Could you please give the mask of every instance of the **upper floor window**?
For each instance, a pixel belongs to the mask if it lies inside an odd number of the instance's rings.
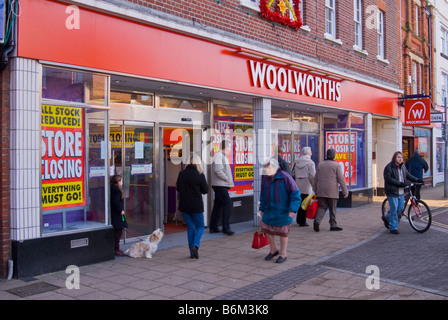
[[[378,10],[377,31],[378,51],[378,53],[377,58],[381,60],[385,60],[385,50],[384,31],[384,12],[380,10]]]
[[[362,33],[362,0],[354,0],[354,26],[355,42],[355,46],[359,48],[361,50],[363,45],[362,40],[363,42]]]
[[[416,3],[415,8],[415,34],[418,35],[419,35],[419,13],[420,9],[418,5]]]
[[[448,29],[447,29],[442,26],[441,31],[441,53],[447,56],[448,56]]]
[[[336,38],[336,9],[335,0],[326,0],[326,13],[325,17],[326,21],[326,34],[333,38]]]
[[[260,0],[240,0],[240,4],[249,8],[259,11]]]
[[[441,79],[441,89],[442,103],[444,103],[444,99],[448,99],[448,73],[446,73],[442,72]]]
[[[418,82],[419,84],[418,77],[418,63],[414,61],[412,61],[412,94],[418,94]]]

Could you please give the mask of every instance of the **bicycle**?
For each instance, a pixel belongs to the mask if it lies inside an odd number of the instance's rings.
[[[432,221],[432,215],[429,206],[423,201],[416,198],[412,191],[412,187],[415,185],[422,185],[422,183],[416,183],[405,186],[405,192],[408,190],[408,196],[405,195],[405,205],[403,211],[398,215],[399,221],[403,215],[407,217],[412,228],[416,231],[420,233],[424,233],[430,228]],[[390,207],[387,198],[382,202],[382,216],[385,217],[390,210]],[[408,209],[408,213],[406,216],[405,211],[408,204],[409,200],[411,200],[411,204]]]

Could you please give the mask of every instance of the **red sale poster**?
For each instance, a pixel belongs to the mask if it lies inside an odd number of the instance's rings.
[[[357,182],[356,171],[357,166],[356,159],[356,149],[357,133],[352,131],[349,142],[349,132],[330,131],[332,132],[326,132],[326,150],[330,149],[334,149],[336,152],[335,160],[340,166],[344,175],[346,183],[349,184],[350,172],[351,174],[351,184],[356,186]]]

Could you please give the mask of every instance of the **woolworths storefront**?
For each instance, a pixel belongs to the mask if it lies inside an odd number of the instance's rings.
[[[311,146],[316,164],[323,160],[326,149],[333,147],[351,191],[351,197],[340,205],[354,206],[370,202],[376,183],[376,176],[399,145],[396,90],[371,85],[332,70],[325,70],[316,65],[306,65],[289,57],[255,47],[247,48],[233,40],[218,42],[185,30],[181,33],[166,30],[146,16],[136,22],[132,12],[124,13],[119,17],[107,12],[79,7],[83,27],[74,31],[65,27],[67,3],[58,1],[22,0],[17,35],[17,54],[11,62],[11,86],[14,91],[11,100],[11,237],[16,276],[23,277],[114,258],[113,231],[110,224],[109,183],[111,174],[121,174],[124,178],[126,210],[129,227],[126,238],[145,235],[160,227],[172,233],[177,201],[175,182],[189,152],[196,152],[203,158],[208,177],[214,151],[222,139],[230,140],[233,150],[231,159],[235,185],[230,191],[232,199],[232,222],[253,221],[257,206],[260,178],[260,159],[276,152],[279,145],[284,147],[283,159],[292,164],[305,146]],[[205,199],[207,225],[213,202],[213,191]],[[107,8],[122,12],[109,3]]]

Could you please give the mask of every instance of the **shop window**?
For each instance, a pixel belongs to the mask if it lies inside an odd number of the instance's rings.
[[[445,143],[443,139],[438,137],[437,139],[436,148],[436,165],[437,169],[436,169],[438,174],[443,174],[445,169]]]
[[[42,87],[42,98],[47,99],[81,103],[95,105],[104,106],[106,103],[106,83],[107,77],[103,75],[93,73],[83,72],[59,68],[45,67],[43,68]]]
[[[317,133],[319,129],[318,121],[318,117],[316,115],[312,115],[304,114],[300,112],[294,112],[293,115],[293,121],[298,122],[301,124],[300,129],[301,132],[315,132]]]
[[[272,137],[272,149],[274,152],[278,150],[281,145],[283,153],[279,155],[289,164],[290,168],[293,168],[295,160],[296,160],[301,156],[301,152],[302,148],[307,146],[311,148],[312,152],[311,159],[318,165],[318,151],[319,135],[308,135],[304,133],[294,132],[290,132],[286,133],[282,132],[273,132]]]
[[[361,114],[350,113],[346,114],[341,114],[335,117],[330,117],[324,118],[325,151],[331,148],[336,150],[336,154],[335,161],[338,162],[343,172],[346,182],[352,189],[366,187],[366,150],[365,117]]]
[[[154,103],[153,94],[143,93],[129,92],[111,91],[110,96],[110,101],[112,106],[127,105],[145,106],[149,107],[153,107]]]
[[[233,120],[237,121],[239,119],[246,121],[253,121],[253,115],[252,108],[246,105],[236,105],[234,106],[222,104],[215,104],[213,110],[214,115],[215,119],[218,119],[228,121]]]
[[[291,116],[291,112],[289,110],[282,108],[272,108],[271,113],[271,118],[274,119],[286,120],[290,120]]]
[[[179,97],[161,96],[160,99],[160,107],[169,108],[174,108],[190,110],[202,111],[207,112],[208,110],[208,103],[207,101],[199,100],[194,100],[186,98]]]
[[[233,197],[253,195],[253,166],[255,162],[255,136],[253,130],[253,116],[251,106],[239,104],[238,106],[233,106],[222,104],[215,104],[213,109],[214,111],[214,127],[211,138],[214,150],[218,150],[223,139],[232,142],[232,153],[229,158],[234,179],[234,187],[229,190],[229,195]]]
[[[414,136],[415,134],[414,143],[414,151],[418,148],[421,156],[430,166],[431,162],[431,132],[430,130],[422,129],[414,129]],[[431,165],[429,169],[425,174],[424,172],[423,177],[427,177],[432,176],[431,169]]]
[[[106,221],[105,194],[106,177],[105,172],[106,146],[104,142],[104,122],[106,111],[95,111],[82,108],[42,104],[42,143],[41,147],[42,163],[42,189],[43,233],[49,233],[99,227],[104,226]],[[95,123],[102,119],[101,123]]]
[[[83,229],[104,227],[107,221],[106,193],[105,193],[107,180],[106,173],[106,146],[105,141],[106,131],[107,109],[96,107],[105,105],[107,77],[93,73],[48,67],[44,67],[42,77],[41,134],[41,181],[42,229],[44,234],[71,231]]]

